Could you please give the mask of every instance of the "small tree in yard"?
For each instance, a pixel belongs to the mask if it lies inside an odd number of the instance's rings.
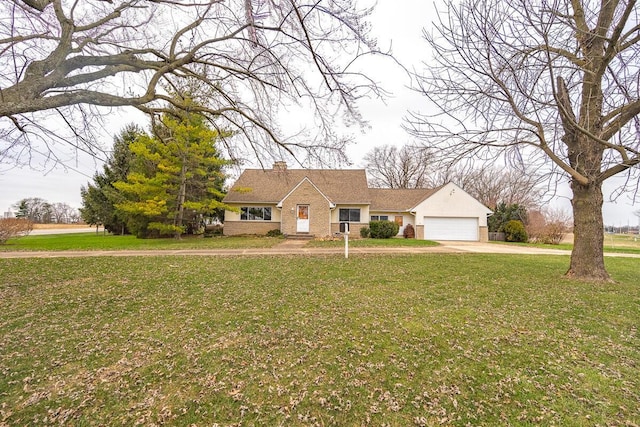
[[[526,226],[526,228],[530,241],[547,244],[560,244],[570,228],[571,220],[570,215],[562,209],[550,209],[544,212],[539,212],[535,215],[529,215],[529,221]]]
[[[8,239],[20,237],[27,235],[32,231],[33,227],[33,223],[31,220],[23,218],[6,218],[4,219],[0,219],[0,244],[5,244]]]
[[[511,220],[502,227],[502,231],[505,233],[506,241],[511,242],[528,242],[528,236],[524,225],[521,221],[517,220]]]
[[[404,229],[403,232],[404,239],[405,238],[415,238],[415,230],[412,224],[407,224]]]
[[[224,136],[229,136],[227,132],[211,129],[204,116],[170,109],[155,126],[153,135],[140,135],[129,146],[135,158],[134,163],[126,179],[113,184],[123,197],[122,201],[115,204],[116,210],[127,222],[128,228],[140,237],[173,235],[178,239],[189,227],[196,228],[202,215],[209,215],[217,209],[226,207],[221,202],[224,195],[222,191],[224,176],[222,168],[230,163],[220,157],[216,142]]]
[[[83,206],[80,210],[82,217],[87,224],[97,225],[102,224],[106,230],[112,233],[124,234],[128,233],[125,220],[116,210],[115,204],[122,201],[122,197],[113,185],[115,182],[125,180],[132,166],[134,156],[130,149],[130,144],[134,142],[138,136],[145,134],[137,125],[129,124],[114,138],[113,149],[102,170],[94,174],[93,181],[85,186],[81,187],[81,194]]]

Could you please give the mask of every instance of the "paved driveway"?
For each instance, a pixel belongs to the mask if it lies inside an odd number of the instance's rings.
[[[557,249],[551,247],[545,248],[532,247],[508,244],[494,243],[450,241],[443,242],[438,242],[443,246],[452,250],[463,252],[480,253],[516,254],[535,254],[558,255],[570,255],[572,251]]]

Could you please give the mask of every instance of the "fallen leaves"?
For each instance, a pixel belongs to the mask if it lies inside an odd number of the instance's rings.
[[[0,281],[0,424],[237,425],[408,425],[583,424],[632,425],[640,419],[639,340],[635,323],[639,315],[637,286],[630,284],[604,290],[557,282],[534,275],[525,284],[518,275],[500,268],[503,262],[496,257],[372,257],[340,258],[278,258],[277,269],[272,258],[210,260],[178,258],[93,259],[89,270],[79,259],[3,261]],[[523,264],[530,270],[542,270],[543,258]],[[445,273],[455,269],[455,281]],[[403,271],[402,277],[392,274],[395,269]]]

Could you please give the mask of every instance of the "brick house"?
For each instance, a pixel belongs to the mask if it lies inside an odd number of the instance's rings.
[[[246,169],[230,189],[223,202],[237,209],[225,211],[224,235],[263,234],[276,228],[287,236],[306,235],[321,237],[334,235],[340,231],[340,223],[349,222],[352,237],[358,237],[360,228],[365,227],[373,220],[388,220],[397,222],[400,226],[400,236],[406,224],[412,224],[416,231],[416,238],[434,240],[459,240],[484,241],[488,240],[487,217],[491,211],[456,185],[449,183],[434,189],[380,189],[368,187],[365,169],[288,169],[285,162],[276,162],[271,170]]]

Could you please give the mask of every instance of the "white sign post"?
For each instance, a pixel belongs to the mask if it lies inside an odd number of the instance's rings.
[[[345,259],[348,259],[349,247],[349,232],[350,234],[349,227],[349,223],[344,223],[344,232],[343,232],[345,244]]]

